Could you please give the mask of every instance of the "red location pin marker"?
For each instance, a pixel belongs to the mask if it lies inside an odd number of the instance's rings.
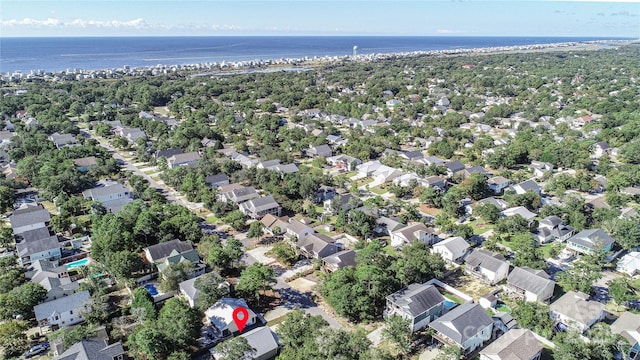
[[[235,323],[240,333],[242,332],[249,318],[249,314],[246,308],[242,307],[237,307],[233,312],[232,316]]]

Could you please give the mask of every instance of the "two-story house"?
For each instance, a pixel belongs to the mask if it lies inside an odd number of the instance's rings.
[[[461,237],[452,237],[436,243],[432,247],[431,252],[435,254],[440,254],[445,261],[452,263],[457,263],[461,262],[470,249],[469,243]]]
[[[51,235],[48,228],[44,227],[20,233],[15,236],[16,242],[16,250],[18,255],[18,259],[21,265],[28,265],[35,261],[42,259],[49,260],[57,260],[62,257],[61,248],[57,235]]]
[[[418,331],[429,325],[429,323],[443,315],[446,310],[444,303],[445,299],[440,293],[434,285],[429,285],[414,283],[386,297],[386,308],[383,313],[383,317],[394,316],[400,316],[410,321],[412,332]]]
[[[190,261],[193,265],[193,273],[191,277],[195,277],[204,274],[206,266],[201,262],[198,254],[191,244],[185,241],[177,240],[172,240],[150,246],[143,249],[146,258],[149,263],[156,265],[160,273],[166,270],[170,265],[186,261]]]
[[[493,192],[493,193],[497,195],[502,193],[505,189],[511,185],[511,181],[501,176],[496,176],[488,179],[487,182],[489,186],[489,187]]]
[[[353,250],[344,250],[322,258],[323,265],[324,271],[331,272],[350,266],[356,267],[356,262],[355,258],[356,252]]]
[[[536,270],[526,267],[515,267],[510,273],[507,278],[507,282],[506,291],[510,296],[527,301],[536,301],[544,303],[548,301],[553,295],[555,287],[555,282],[542,270]]]
[[[223,297],[205,311],[206,323],[211,326],[214,331],[219,338],[225,338],[237,333],[238,333],[238,328],[234,320],[233,315],[234,310],[238,308],[245,308],[248,313],[248,318],[245,325],[245,331],[255,327],[259,320],[255,312],[249,307],[244,299],[238,298],[231,298]]]
[[[615,240],[605,233],[600,229],[590,229],[588,230],[584,230],[567,239],[567,249],[580,253],[590,254],[599,249],[603,252],[607,252],[611,250]]]
[[[318,233],[312,233],[300,238],[296,243],[296,246],[299,250],[300,254],[308,258],[323,258],[336,253],[338,248],[335,244],[335,240],[326,235]]]
[[[269,195],[270,196],[260,197],[254,198],[240,204],[239,205],[239,209],[246,215],[254,219],[260,219],[267,214],[271,214],[276,216],[280,216],[281,208],[279,204],[274,200],[273,196]]]
[[[324,145],[312,146],[308,149],[306,151],[307,156],[313,158],[321,157],[323,158],[327,158],[332,156],[332,149],[328,146],[330,145],[322,144]]]
[[[391,233],[391,237],[390,242],[393,247],[399,247],[405,244],[410,244],[414,241],[419,241],[429,245],[436,243],[440,240],[433,229],[428,227],[422,223],[416,223],[402,228]]]
[[[167,159],[167,163],[168,167],[172,169],[177,167],[184,166],[196,166],[201,158],[201,155],[197,152],[189,152],[185,153],[176,154],[168,158]]]
[[[294,237],[297,239],[299,239],[315,232],[312,228],[305,224],[299,221],[294,219],[290,219],[287,227],[286,228],[286,233],[287,237]]]
[[[494,253],[481,249],[476,249],[465,258],[465,271],[470,274],[492,285],[493,285],[507,278],[509,268],[509,264],[501,254]]]
[[[86,190],[82,193],[84,198],[87,199],[100,202],[104,207],[108,213],[116,214],[127,204],[132,201],[132,194],[128,188],[124,185],[119,183],[106,181],[99,184],[99,186]]]
[[[462,349],[464,354],[469,354],[482,347],[484,343],[491,338],[494,322],[484,309],[480,305],[469,302],[456,307],[436,320],[432,321],[429,325],[435,331],[434,338],[448,345],[458,346]]]
[[[84,321],[84,316],[91,311],[89,291],[83,291],[71,295],[62,297],[57,299],[34,306],[35,317],[40,328],[44,330],[49,329],[54,330],[58,328],[70,326]]]
[[[572,236],[575,232],[574,228],[570,226],[565,224],[559,217],[552,215],[540,220],[538,229],[535,234],[536,238],[540,244],[542,244],[553,241],[558,241],[563,242]]]
[[[51,219],[49,212],[41,205],[35,206],[25,206],[15,210],[11,216],[9,216],[9,220],[14,233],[16,235],[30,230],[34,230],[40,228],[47,228]]]
[[[579,292],[569,291],[549,306],[551,316],[558,324],[557,328],[572,328],[582,333],[589,329],[596,323],[603,320],[606,313],[605,308],[605,304],[592,300],[588,300],[589,295]]]
[[[640,360],[640,315],[625,311],[611,325],[611,333],[620,335],[628,341],[630,347],[626,359],[631,360]]]

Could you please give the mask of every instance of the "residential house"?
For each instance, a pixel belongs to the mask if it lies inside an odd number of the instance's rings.
[[[375,233],[383,235],[390,235],[394,232],[406,226],[406,225],[399,221],[399,219],[394,217],[390,218],[388,217],[382,216],[376,219],[376,227],[374,230]]]
[[[624,273],[630,276],[634,276],[640,273],[640,252],[636,251],[632,251],[625,255],[618,261],[616,271]]]
[[[41,205],[31,206],[22,207],[14,211],[12,215],[8,217],[14,233],[16,235],[24,232],[41,228],[47,228],[51,219],[49,212]]]
[[[555,321],[562,324],[557,327],[561,329],[564,327],[572,328],[582,333],[589,329],[596,323],[604,319],[605,313],[605,304],[596,301],[588,300],[589,295],[579,292],[569,291],[549,306],[551,316]]]
[[[61,134],[57,132],[55,132],[49,136],[49,138],[55,145],[57,149],[60,149],[64,147],[68,147],[77,145],[77,142],[75,136],[71,134]]]
[[[395,231],[391,233],[391,237],[390,242],[393,247],[399,247],[405,244],[410,244],[414,241],[419,241],[429,245],[436,243],[439,239],[432,228],[428,228],[424,223],[416,223]]]
[[[499,332],[505,333],[515,328],[519,327],[516,320],[509,313],[498,311],[492,316],[494,323],[494,334],[497,334]],[[495,307],[497,304],[497,298],[495,303],[492,303],[491,307]],[[479,302],[482,304],[482,297]],[[490,296],[495,297],[495,296],[490,294]]]
[[[244,332],[239,335],[247,340],[248,345],[252,347],[254,350],[251,355],[251,360],[270,360],[275,358],[279,350],[279,345],[277,339],[277,335],[268,327],[260,327]],[[219,360],[227,357],[223,354],[217,353],[214,347],[210,350],[213,360]]]
[[[219,188],[223,186],[231,184],[230,183],[230,181],[229,176],[223,173],[219,173],[219,174],[207,176],[204,181],[212,188]]]
[[[502,255],[481,249],[477,249],[468,255],[465,261],[465,271],[470,274],[477,277],[486,282],[493,285],[507,278],[509,268],[509,264]]]
[[[87,199],[100,202],[104,207],[108,213],[116,214],[127,204],[132,201],[132,194],[127,187],[121,184],[113,182],[102,182],[96,187],[86,190],[82,193],[84,198]]]
[[[392,180],[394,185],[406,187],[411,186],[413,180],[416,186],[422,182],[422,178],[418,175],[415,173],[407,173],[409,174],[404,174]]]
[[[147,137],[145,132],[139,128],[116,128],[114,131],[115,134],[122,137],[126,138],[130,143],[136,143],[137,140],[143,138],[141,139],[146,139],[146,136]]]
[[[196,166],[201,158],[201,155],[197,152],[189,152],[185,153],[176,154],[168,158],[167,159],[167,166],[171,169],[182,166]]]
[[[385,167],[382,169],[392,169],[384,165],[377,160],[373,160],[361,164],[356,166],[356,169],[361,176],[372,176],[376,171],[382,167]]]
[[[300,254],[308,258],[324,258],[337,252],[337,247],[335,244],[335,240],[326,235],[318,233],[312,233],[301,238],[295,243],[300,252]]]
[[[312,158],[316,158],[320,157],[324,158],[328,158],[332,156],[332,150],[329,146],[329,145],[324,144],[316,146],[313,146],[306,150],[306,153],[308,157]]]
[[[28,265],[35,261],[42,259],[49,260],[57,260],[62,257],[61,248],[57,235],[50,235],[48,228],[40,228],[32,230],[26,231],[16,235],[16,250],[20,264],[24,266]]]
[[[594,146],[594,156],[597,158],[601,157],[610,153],[611,152],[611,148],[607,142],[601,141],[602,142],[597,142]]]
[[[185,262],[190,262],[193,266],[193,271],[190,277],[196,277],[201,275],[205,273],[206,268],[205,264],[201,262],[198,254],[196,250],[192,248],[191,250],[179,251],[175,249],[171,251],[171,253],[160,261],[155,263],[158,270],[165,279],[166,277],[171,265],[178,264]]]
[[[502,193],[507,187],[511,185],[511,181],[508,179],[501,176],[496,176],[488,179],[487,183],[488,183],[490,189],[497,195]]]
[[[440,317],[447,311],[444,305],[445,299],[435,286],[423,284],[414,283],[386,297],[386,308],[383,313],[383,317],[396,316],[401,316],[402,318],[410,320],[410,326],[413,333],[427,327],[431,322]]]
[[[397,178],[403,175],[403,171],[402,170],[382,165],[375,171],[372,175],[375,181],[379,183],[386,183],[392,181]]]
[[[153,154],[154,158],[158,159],[162,157],[166,159],[168,159],[175,155],[178,155],[184,153],[184,152],[182,148],[172,148],[163,150],[158,150]]]
[[[286,235],[289,224],[288,222],[272,214],[267,214],[259,220],[264,225],[263,232],[270,235]]]
[[[506,209],[502,211],[501,210],[501,215],[505,217],[509,217],[513,216],[518,215],[525,219],[530,225],[532,224],[534,219],[534,218],[538,215],[530,211],[525,207],[521,206],[517,206],[519,207],[514,207]]]
[[[466,166],[459,161],[449,161],[451,162],[447,162],[443,165],[446,167],[447,175],[450,179],[453,175],[464,170]]]
[[[485,169],[481,166],[474,166],[466,168],[465,168],[462,172],[465,178],[472,175],[475,174],[483,174],[487,175],[489,174],[486,169]]]
[[[259,219],[268,214],[272,214],[280,217],[281,209],[279,204],[274,200],[273,196],[269,195],[268,196],[255,198],[249,200],[240,204],[239,205],[239,209],[246,215],[254,219]]]
[[[278,159],[272,159],[274,160],[270,160],[260,161],[256,166],[256,168],[261,169],[270,169],[275,166],[280,165],[280,160]]]
[[[436,243],[432,246],[431,252],[435,254],[440,254],[443,259],[451,263],[457,263],[461,262],[470,249],[470,245],[466,240],[461,237],[452,237]]]
[[[257,325],[259,320],[255,312],[249,307],[244,299],[240,298],[233,298],[223,297],[205,311],[206,323],[212,327],[218,338],[225,338],[238,333],[238,328],[234,320],[233,315],[234,310],[238,308],[245,308],[248,313],[248,318],[245,325],[246,330],[250,329]]]
[[[231,184],[224,186],[220,187],[218,194],[219,201],[226,202],[232,202],[236,204],[240,204],[244,202],[258,197],[259,195],[255,189],[251,186],[247,187],[237,184]]]
[[[530,179],[523,182],[514,185],[508,188],[509,190],[513,190],[515,193],[519,195],[524,194],[528,192],[533,192],[539,195],[541,194],[542,188],[532,179]]]
[[[123,360],[127,355],[121,342],[117,342],[112,344],[108,344],[108,340],[97,338],[90,338],[88,339],[83,339],[72,345],[60,355],[53,358],[53,360]]]
[[[143,250],[147,261],[152,264],[161,263],[165,261],[168,257],[173,256],[174,253],[183,254],[191,252],[195,250],[191,244],[185,241],[178,240],[174,240],[163,242],[144,248]]]
[[[442,190],[445,190],[446,186],[446,180],[444,177],[438,176],[430,176],[424,179],[423,179],[422,183],[425,187],[429,187],[438,188]]]
[[[584,253],[591,254],[595,250],[599,248],[604,252],[610,251],[615,241],[615,240],[605,233],[600,229],[592,229],[588,230],[584,230],[573,236],[567,239],[567,249],[580,253]]]
[[[568,239],[574,234],[575,230],[574,228],[570,226],[565,224],[559,217],[552,215],[540,220],[538,228],[535,235],[539,243],[543,244],[549,242],[554,241],[558,241],[562,242]]]
[[[188,279],[179,283],[179,291],[182,296],[186,299],[190,307],[194,308],[197,304],[200,292],[199,288],[195,285],[197,280],[209,275],[203,274],[198,276]],[[224,281],[219,286],[219,288],[225,288],[228,295],[230,285],[228,282]],[[216,276],[220,276],[215,273],[208,273]]]
[[[322,258],[323,266],[326,272],[331,272],[350,266],[355,267],[356,265],[355,254],[357,253],[353,250],[344,250]]]
[[[428,166],[434,165],[436,166],[443,165],[447,162],[435,156],[428,156],[423,159],[424,163]]]
[[[333,198],[335,199],[324,201],[323,207],[325,212],[334,215],[342,211],[348,211],[357,208],[361,203],[359,199],[348,193],[346,194],[338,195]]]
[[[322,203],[325,201],[333,199],[337,194],[337,193],[334,187],[330,186],[322,185],[321,184],[316,193],[316,202],[318,203]]]
[[[543,347],[533,334],[531,330],[525,329],[513,329],[504,334],[480,352],[480,360],[540,360]]]
[[[626,359],[631,360],[640,360],[640,315],[625,311],[611,325],[611,332],[614,334],[620,335],[628,341],[630,346]]]
[[[84,291],[34,306],[35,317],[41,329],[49,329],[54,330],[58,328],[70,326],[84,321],[84,316],[91,311],[90,300],[90,295],[89,291]]]
[[[631,187],[626,187],[620,190],[621,195],[622,194],[631,196],[636,197],[640,196],[640,187],[636,186],[629,186]]]
[[[79,282],[72,282],[69,276],[67,267],[64,265],[58,267],[57,262],[41,259],[32,262],[30,269],[25,275],[30,281],[42,285],[47,291],[47,296],[45,301],[51,301],[61,297],[70,295],[79,289]]]
[[[539,178],[540,178],[546,175],[545,174],[552,172],[554,167],[553,164],[545,162],[537,161],[532,161],[529,166],[529,170],[533,172],[534,177]]]
[[[314,229],[303,223],[299,221],[294,219],[290,219],[286,229],[286,235],[289,237],[295,237],[297,240],[315,232]]]
[[[335,168],[340,170],[349,171],[356,168],[357,166],[362,164],[362,161],[356,158],[346,155],[342,154],[326,158],[327,163]]]
[[[428,324],[436,332],[433,337],[446,344],[461,347],[464,354],[469,354],[482,347],[484,343],[491,338],[493,327],[493,321],[486,312],[480,305],[469,302],[458,306],[454,308],[446,314]]]
[[[78,171],[82,172],[86,172],[91,168],[98,165],[97,164],[96,159],[93,155],[89,157],[85,157],[77,159],[74,159],[74,164]]]
[[[508,205],[508,203],[504,200],[493,197],[489,197],[484,199],[483,199],[476,202],[476,207],[481,205],[484,204],[490,204],[494,206],[500,210],[501,211],[507,209]]]
[[[507,278],[507,284],[505,290],[510,296],[527,301],[537,301],[543,303],[547,302],[553,295],[555,287],[555,282],[549,278],[548,274],[541,270],[536,270],[526,267],[515,267],[509,274]]]

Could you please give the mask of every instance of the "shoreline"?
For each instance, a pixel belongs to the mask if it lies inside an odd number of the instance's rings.
[[[48,72],[41,70],[31,70],[28,74],[18,71],[0,74],[0,83],[18,82],[25,80],[66,81],[90,79],[121,78],[125,76],[157,76],[173,74],[180,72],[196,72],[196,74],[186,74],[190,77],[232,75],[247,73],[283,71],[306,71],[313,67],[344,61],[366,62],[397,58],[405,58],[425,56],[474,55],[486,55],[502,53],[567,50],[579,50],[590,51],[609,48],[614,48],[639,42],[639,39],[627,40],[604,40],[597,40],[521,45],[491,47],[447,49],[445,50],[431,50],[385,53],[360,54],[355,56],[349,55],[333,56],[329,55],[321,56],[309,56],[298,58],[261,59],[238,61],[207,62],[192,64],[162,64],[150,66],[131,67],[125,66],[117,68],[93,70],[75,69],[68,71]]]

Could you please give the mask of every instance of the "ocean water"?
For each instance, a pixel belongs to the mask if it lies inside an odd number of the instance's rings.
[[[451,36],[429,37],[354,37],[350,36],[330,37],[252,37],[75,37],[53,38],[0,38],[0,73],[19,71],[44,70],[48,72],[62,71],[70,68],[90,70],[120,68],[126,65],[136,67],[230,61],[240,61],[262,59],[299,58],[310,56],[342,56],[352,54],[354,46],[358,45],[358,54],[388,53],[418,51],[477,48],[597,40],[601,38],[533,37],[455,37]]]

